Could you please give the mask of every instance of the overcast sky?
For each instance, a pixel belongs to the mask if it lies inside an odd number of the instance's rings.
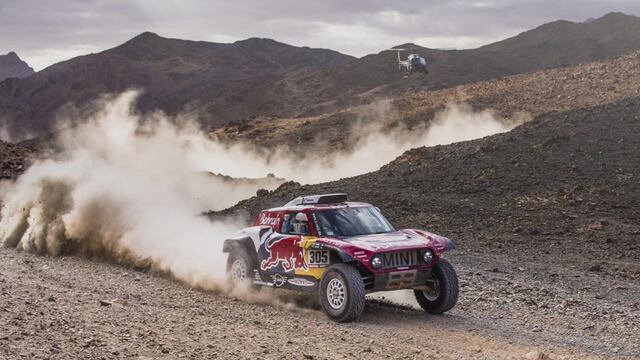
[[[229,42],[250,37],[268,37],[293,45],[329,48],[357,56],[374,53],[401,43],[413,42],[430,48],[472,48],[511,36],[549,21],[560,19],[581,21],[613,11],[640,15],[640,0],[480,0],[476,1],[456,0],[398,0],[392,1],[370,0],[242,0],[220,1],[176,0],[57,0],[0,0],[0,55],[14,50],[37,71],[59,61],[92,52],[96,52],[115,46],[144,31],[151,31],[166,37],[223,42]]]

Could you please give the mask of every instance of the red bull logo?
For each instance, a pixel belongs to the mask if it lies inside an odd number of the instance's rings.
[[[261,269],[265,271],[278,266],[282,265],[284,271],[288,272],[297,268],[300,269],[308,270],[309,267],[304,257],[304,253],[302,248],[298,246],[299,241],[291,241],[291,239],[283,238],[278,239],[271,239],[264,245],[269,254],[269,257],[261,262]]]

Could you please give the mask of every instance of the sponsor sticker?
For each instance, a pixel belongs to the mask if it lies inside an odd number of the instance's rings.
[[[313,286],[316,284],[314,282],[303,278],[291,278],[293,279],[288,279],[288,283],[295,286],[308,287]]]
[[[291,238],[281,237],[279,238],[275,237],[268,240],[265,244],[265,248],[268,254],[267,258],[261,262],[261,270],[266,271],[274,268],[277,270],[280,265],[285,272],[293,271],[296,269],[301,269],[308,270],[309,268],[304,256],[302,248],[291,242]]]
[[[273,286],[276,287],[280,287],[284,285],[287,281],[287,279],[286,277],[279,274],[273,274],[275,275],[271,275],[272,281],[273,279]]]
[[[267,213],[261,213],[259,217],[258,223],[261,225],[276,226],[279,224],[280,219],[277,217],[272,217],[266,214]]]
[[[334,246],[339,248],[344,246],[344,243],[339,241],[327,238],[321,240],[328,245]]]

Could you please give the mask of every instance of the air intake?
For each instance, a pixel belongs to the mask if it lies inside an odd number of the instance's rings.
[[[291,206],[306,205],[327,204],[331,204],[342,203],[348,201],[348,195],[345,193],[336,193],[334,194],[311,195],[298,197],[284,205],[286,207]]]

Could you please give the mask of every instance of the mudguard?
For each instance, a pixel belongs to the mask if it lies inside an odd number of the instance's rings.
[[[238,246],[233,244],[240,242],[244,244],[248,240],[250,244],[249,245],[247,251],[251,249],[253,253],[257,253],[260,243],[273,233],[272,227],[268,226],[254,226],[243,229],[239,231],[231,238],[224,241],[223,248],[223,252],[228,252],[234,246]]]
[[[353,256],[345,251],[336,247],[328,246],[326,248],[333,252],[337,254],[341,261],[341,262],[346,263],[351,262],[355,260]]]
[[[223,244],[223,253],[228,253],[242,249],[241,250],[245,251],[250,254],[255,252],[253,249],[253,243],[251,239],[247,237],[239,239],[226,239]]]
[[[223,253],[230,253],[236,251],[244,251],[252,262],[255,269],[257,269],[259,264],[258,254],[257,250],[260,244],[260,241],[266,239],[273,232],[270,226],[255,226],[253,227],[246,228],[237,232],[232,238],[224,240],[223,245]]]
[[[444,238],[444,250],[442,251],[448,251],[453,250],[455,249],[455,245],[453,241],[448,238]]]

